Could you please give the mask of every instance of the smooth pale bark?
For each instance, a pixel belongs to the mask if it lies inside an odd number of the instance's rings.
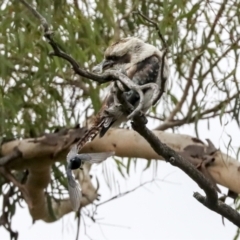
[[[131,130],[119,129],[115,129],[107,132],[107,134],[102,139],[96,138],[93,142],[87,143],[83,149],[84,152],[115,151],[116,155],[122,157],[130,157],[150,159],[154,159],[163,160],[159,155],[154,152],[146,140],[137,133]],[[216,151],[214,155],[215,161],[212,165],[207,168],[214,179],[217,183],[228,188],[237,193],[240,193],[240,162],[224,153],[220,151]],[[170,133],[158,131],[153,131],[159,138],[162,142],[166,144],[170,147],[177,152],[184,152],[184,150],[187,146],[192,145],[205,146],[207,149],[207,145],[204,145],[200,142],[196,142],[196,138],[186,135]]]
[[[42,220],[46,222],[51,222],[55,221],[59,219],[66,214],[72,212],[71,204],[68,198],[61,200],[56,200],[50,197],[46,197],[45,189],[48,185],[50,181],[50,170],[51,170],[50,166],[40,168],[32,167],[29,169],[29,173],[27,181],[25,185],[28,192],[28,196],[31,200],[31,206],[29,206],[29,211],[31,215],[34,220]],[[92,184],[89,174],[90,167],[84,164],[84,174],[79,170],[75,171],[76,179],[80,182],[83,194],[87,195],[88,198],[82,197],[81,202],[81,206],[85,206],[93,202],[97,197],[97,191]]]
[[[68,135],[59,137],[59,142],[55,147],[42,142],[33,143],[31,139],[16,140],[3,144],[1,148],[2,155],[5,156],[11,153],[16,146],[23,156],[8,162],[6,166],[16,170],[29,169],[29,173],[27,181],[24,186],[26,187],[30,200],[31,198],[32,205],[29,209],[31,216],[36,220],[42,219],[47,222],[51,222],[61,218],[64,215],[72,211],[69,200],[65,199],[60,201],[50,200],[52,204],[52,210],[53,214],[49,212],[48,200],[45,195],[44,190],[50,182],[50,171],[52,163],[58,161],[65,161],[66,155],[70,147],[64,148],[62,143],[71,144],[68,140]],[[155,153],[145,139],[141,137],[138,133],[132,130],[120,129],[110,129],[102,139],[97,138],[93,141],[85,145],[81,152],[94,152],[115,151],[115,155],[121,157],[131,157],[138,158],[162,160],[162,157]],[[235,159],[219,151],[215,151],[214,156],[215,160],[213,164],[207,168],[214,179],[217,183],[228,188],[237,193],[240,193],[240,163]],[[159,138],[159,139],[177,152],[184,152],[186,147],[191,145],[198,146],[203,146],[206,150],[209,145],[205,145],[199,140],[187,135],[176,134],[158,131],[153,131]],[[75,172],[81,184],[83,191],[88,197],[82,199],[82,207],[94,201],[97,197],[97,191],[92,184],[88,173],[90,167],[86,165],[84,175],[79,171]],[[52,158],[57,149],[58,154]]]

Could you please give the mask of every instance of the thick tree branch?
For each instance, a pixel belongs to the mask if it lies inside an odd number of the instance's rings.
[[[16,159],[22,156],[22,153],[17,149],[19,148],[15,147],[12,152],[11,152],[7,155],[1,158],[0,161],[0,166],[3,165],[4,165],[12,160]]]
[[[45,221],[50,222],[60,218],[71,211],[71,207],[68,199],[59,201],[52,200],[52,206],[55,217],[50,214],[47,203],[47,199],[44,190],[49,183],[50,175],[50,168],[52,163],[59,161],[64,161],[70,146],[79,139],[79,128],[68,129],[62,136],[50,134],[36,139],[30,139],[16,140],[2,144],[1,152],[3,157],[9,155],[17,147],[22,154],[20,158],[13,160],[6,164],[7,168],[19,170],[29,169],[29,175],[25,186],[28,191],[33,206],[30,212],[34,219],[42,219]],[[209,142],[209,145],[204,144],[201,140],[185,135],[169,133],[158,131],[152,132],[167,145],[162,146],[166,148],[170,147],[183,156],[193,164],[189,170],[192,175],[192,169],[196,170],[193,166],[200,167],[208,159],[212,159],[205,167],[206,170],[216,183],[220,184],[230,189],[235,192],[240,193],[240,176],[239,172],[240,166],[239,162],[216,149]],[[94,152],[115,151],[116,156],[152,159],[164,159],[158,155],[146,141],[144,138],[134,131],[122,129],[110,129],[102,139],[95,138],[93,142],[88,143],[83,147],[82,152]],[[83,206],[91,202],[97,198],[97,194],[91,183],[89,175],[84,181],[81,175],[77,175],[80,179],[83,190],[88,197],[83,199]],[[68,148],[60,147],[64,141]],[[54,140],[56,136],[58,139],[57,144]],[[168,159],[173,156],[177,157],[171,153]],[[214,186],[210,184],[211,191]],[[201,179],[206,180],[201,174]]]
[[[80,128],[78,126],[69,129],[65,128],[55,133],[45,134],[44,136],[34,139],[17,140],[5,143],[1,146],[1,150],[2,158],[0,158],[0,173],[6,178],[19,188],[22,193],[25,200],[28,205],[31,216],[35,220],[41,219],[47,222],[55,221],[59,219],[64,215],[72,211],[71,205],[69,199],[61,199],[57,200],[48,196],[45,191],[45,190],[50,182],[50,174],[51,166],[54,162],[65,160],[67,152],[72,144],[77,141],[85,132],[87,128]],[[97,191],[92,184],[89,174],[90,166],[85,165],[84,172],[76,171],[76,178],[81,183],[83,195],[81,206],[85,206],[88,204],[93,202],[98,196]],[[10,172],[10,170],[23,170],[28,169],[27,179],[25,184],[21,184],[14,178]]]
[[[210,155],[207,150],[212,148],[202,142],[201,140],[187,135],[163,132],[159,131],[153,131],[154,134],[165,144],[178,153],[187,155],[189,160],[196,163],[195,166],[202,162],[205,158],[210,157],[214,158],[214,160],[207,168],[210,174],[213,178],[215,182],[230,189],[235,192],[240,193],[240,162],[224,153],[219,150]],[[92,142],[87,143],[81,151],[86,152],[115,151],[115,156],[126,157],[163,160],[163,157],[158,155],[149,145],[144,138],[140,136],[135,132],[131,130],[121,129],[110,129],[103,138],[99,139],[97,136]],[[195,156],[190,152],[195,150],[196,150]]]
[[[52,222],[57,220],[61,218],[66,214],[72,212],[72,208],[69,199],[55,199],[50,197],[46,195],[45,191],[50,181],[50,165],[40,168],[31,168],[29,171],[29,175],[25,186],[28,191],[30,198],[32,202],[32,206],[28,208],[34,221],[40,219],[46,222]],[[93,202],[98,196],[97,191],[94,187],[91,182],[91,177],[90,179],[89,172],[90,168],[85,165],[84,168],[84,173],[81,171],[76,171],[76,179],[80,182],[82,189],[83,197],[81,200],[81,208]]]
[[[195,156],[191,156],[192,160],[201,163],[205,157],[210,156],[214,157],[214,162],[207,167],[208,171],[217,183],[230,189],[235,192],[240,193],[240,173],[239,175],[240,164],[237,160],[221,152],[220,150],[216,151],[211,155],[206,150],[210,148],[199,139],[186,135],[170,133],[158,131],[153,131],[153,133],[167,145],[177,152],[180,153],[191,154],[190,148],[195,149],[196,151]],[[5,156],[11,153],[16,146],[23,153],[23,157],[10,162],[7,166],[12,169],[19,170],[23,170],[30,167],[43,167],[47,164],[51,164],[55,162],[64,161],[69,148],[62,148],[53,159],[52,156],[63,142],[70,137],[68,132],[66,135],[59,138],[58,145],[53,146],[47,143],[48,135],[35,139],[30,139],[16,140],[9,142],[3,144],[1,150],[2,155]],[[110,129],[103,138],[99,139],[97,136],[93,142],[89,142],[83,147],[82,152],[94,152],[115,151],[116,155],[122,157],[129,157],[151,159],[157,159],[161,160],[163,158],[154,152],[143,138],[133,131],[124,129]],[[72,136],[77,135],[81,136],[78,129],[69,129]],[[70,142],[72,144],[79,139],[79,137]],[[202,155],[198,152],[202,150]],[[37,140],[37,143],[32,142]],[[200,146],[200,149],[195,148]]]
[[[179,168],[182,170],[191,178],[203,189],[206,194],[206,197],[201,196],[199,193],[194,193],[194,197],[203,204],[213,211],[219,213],[240,228],[240,214],[225,203],[218,201],[218,196],[214,186],[211,181],[198,171],[196,169],[191,163],[187,161],[165,144],[160,141],[158,137],[151,132],[145,125],[145,124],[141,122],[139,117],[135,117],[134,122],[132,122],[132,127],[143,137],[147,140],[156,153],[164,157],[166,161]]]

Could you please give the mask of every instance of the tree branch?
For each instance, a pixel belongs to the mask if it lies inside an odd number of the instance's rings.
[[[240,176],[239,172],[240,166],[240,162],[224,153],[219,150],[211,152],[211,147],[205,144],[199,139],[187,135],[171,133],[159,131],[154,131],[152,132],[168,146],[178,153],[183,154],[187,160],[191,161],[196,166],[204,162],[204,159],[211,158],[215,160],[211,164],[207,165],[207,170],[214,180],[217,183],[228,188],[237,193],[240,193]],[[150,159],[163,160],[163,157],[158,155],[149,145],[144,138],[140,136],[134,131],[125,129],[110,129],[103,138],[96,137],[93,141],[88,143],[83,147],[82,152],[95,152],[114,151],[116,156],[123,157]]]
[[[56,199],[46,195],[45,190],[50,182],[50,165],[42,168],[29,168],[29,175],[25,186],[28,191],[32,204],[31,209],[29,206],[29,210],[33,220],[42,220],[46,222],[52,222],[57,220],[61,218],[66,214],[72,212],[72,207],[69,198],[63,199]],[[83,196],[81,200],[81,208],[93,202],[98,196],[97,191],[92,184],[91,179],[89,173],[90,168],[86,165],[84,165],[84,172],[79,170],[76,173],[76,179],[80,182],[82,190]]]
[[[107,203],[111,201],[122,197],[137,190],[138,189],[146,185],[147,184],[151,183],[155,181],[156,181],[156,179],[152,179],[152,180],[145,182],[130,190],[126,191],[122,193],[120,193],[102,202],[98,204],[96,204],[96,207],[98,207]]]
[[[214,30],[218,21],[224,10],[227,2],[227,0],[224,0],[224,1],[221,5],[217,14],[216,18],[215,18],[207,37],[205,41],[200,48],[197,55],[193,60],[192,64],[190,68],[189,75],[187,79],[187,83],[184,89],[183,95],[182,96],[180,100],[177,104],[176,106],[170,114],[168,118],[166,119],[166,123],[169,122],[173,121],[174,118],[179,111],[181,111],[183,105],[186,100],[187,96],[188,96],[189,90],[192,84],[192,80],[195,73],[196,66],[198,61],[199,61],[208,45],[214,32]],[[196,91],[195,96],[193,96],[193,102],[197,93]],[[189,112],[191,112],[192,107],[189,107]],[[198,85],[201,86],[201,84]]]
[[[17,181],[15,177],[11,174],[9,170],[3,167],[0,167],[0,172],[3,177],[14,184],[19,189],[22,194],[24,199],[25,199],[26,202],[30,209],[32,206],[32,201],[30,196],[29,193],[28,189],[22,184]]]
[[[64,128],[58,132],[47,134],[39,138],[31,139],[16,140],[5,143],[1,146],[1,150],[2,158],[0,158],[0,173],[7,179],[20,189],[27,204],[31,215],[34,220],[38,220],[41,219],[47,222],[55,221],[59,219],[64,215],[72,211],[71,205],[69,199],[61,199],[57,200],[47,195],[45,190],[50,182],[50,174],[51,166],[54,162],[65,160],[67,152],[72,144],[78,141],[81,136],[85,133],[86,128],[80,128],[77,126],[74,128]],[[92,184],[89,174],[90,166],[85,165],[84,173],[80,171],[76,172],[76,177],[81,184],[82,190],[84,196],[81,201],[81,206],[85,206],[88,204],[93,202],[98,196],[97,191]],[[28,169],[27,179],[25,184],[20,184],[9,171],[12,170],[23,170]]]
[[[215,117],[220,115],[221,114],[221,110],[223,106],[228,104],[237,97],[238,93],[237,93],[235,94],[234,94],[230,97],[225,100],[221,101],[217,104],[214,106],[203,111],[201,111],[193,116],[191,116],[191,111],[189,111],[187,116],[181,119],[172,121],[165,121],[157,127],[156,126],[155,130],[159,130],[163,131],[169,128],[172,128],[182,126],[182,125],[192,123],[196,121],[196,118],[201,119],[207,119]],[[225,111],[225,114],[230,113],[234,110],[228,110],[230,111]],[[213,114],[209,116],[205,116],[205,115],[209,115],[210,113],[214,113]],[[191,105],[192,107],[193,105],[193,101]]]
[[[208,199],[197,192],[196,191],[193,195],[196,199],[206,207],[215,212],[221,215],[226,218],[237,226],[240,227],[240,215],[237,210],[235,210],[228,205],[223,202],[219,200],[213,204],[212,203],[208,201]]]
[[[98,75],[82,69],[79,65],[76,60],[62,50],[60,48],[56,42],[54,41],[53,36],[52,38],[53,33],[50,29],[48,24],[46,20],[40,13],[24,0],[19,0],[22,4],[26,6],[35,17],[40,20],[42,26],[44,31],[44,35],[53,49],[54,53],[50,53],[51,56],[56,56],[65,60],[69,62],[71,65],[76,74],[87,78],[97,82],[100,84],[116,80],[120,81],[121,83],[129,89],[136,91],[139,94],[140,98],[139,104],[138,108],[141,109],[143,102],[143,97],[142,88],[144,88],[144,86],[140,87],[136,84],[131,81],[129,81],[129,78],[123,74],[119,72],[115,71],[110,71],[110,70],[106,72],[101,75]],[[138,113],[137,109],[134,110]]]
[[[199,165],[206,158],[212,157],[215,160],[206,168],[217,183],[230,189],[235,192],[240,193],[240,174],[239,176],[240,163],[235,159],[221,152],[220,150],[211,152],[211,147],[205,144],[199,139],[186,135],[170,133],[158,131],[153,131],[153,133],[167,145],[173,149],[178,153],[187,155],[189,160],[196,163],[195,166]],[[66,134],[62,136],[55,135],[58,139],[58,143],[53,146],[48,143],[49,135],[53,137],[52,134],[47,134],[42,137],[34,139],[28,139],[16,140],[5,143],[1,146],[1,152],[3,157],[11,153],[14,149],[17,146],[23,157],[14,160],[5,165],[10,169],[23,170],[32,167],[37,168],[41,168],[47,165],[46,164],[50,165],[55,162],[65,161],[65,157],[71,145],[79,139],[84,132],[80,133],[79,129],[74,128],[69,130]],[[157,154],[151,149],[146,141],[136,133],[134,131],[123,129],[110,129],[106,135],[102,138],[96,137],[93,142],[89,142],[83,147],[82,152],[96,152],[115,151],[116,155],[122,157],[127,157],[151,159],[162,159],[162,157]],[[67,143],[68,147],[61,147],[64,142]]]
[[[198,171],[191,163],[187,161],[165,144],[162,143],[157,136],[152,133],[140,120],[139,117],[135,117],[133,123],[132,121],[132,126],[134,130],[138,132],[141,136],[145,138],[157,154],[158,154],[164,157],[166,161],[179,168],[182,170],[191,178],[203,189],[206,194],[206,197],[201,196],[199,193],[194,193],[194,197],[203,204],[213,211],[220,214],[226,218],[240,228],[240,215],[238,212],[222,202],[218,201],[218,196],[214,186],[211,181]]]
[[[135,12],[141,16],[141,17],[154,26],[161,41],[162,41],[163,47],[166,51],[166,52],[168,51],[168,47],[166,42],[163,36],[157,23],[151,19],[150,19],[143,14],[142,14],[139,10]]]
[[[16,140],[5,143],[1,146],[1,152],[3,157],[10,154],[17,146],[23,157],[11,161],[5,165],[10,169],[14,169],[18,170],[29,169],[29,175],[25,185],[31,199],[33,207],[31,213],[34,219],[42,219],[45,221],[50,222],[58,219],[71,211],[70,202],[66,199],[59,201],[52,199],[52,206],[55,218],[50,215],[44,190],[49,183],[51,163],[65,161],[67,153],[71,145],[78,140],[81,135],[78,128],[75,128],[67,130],[63,136],[55,135],[58,139],[57,144],[53,145],[49,144],[49,137],[48,135],[35,139],[28,139]],[[240,176],[239,172],[240,166],[239,162],[227,155],[212,147],[211,144],[207,145],[200,140],[186,135],[176,134],[158,131],[152,131],[150,137],[153,134],[163,141],[164,149],[170,147],[183,156],[187,160],[193,164],[188,171],[192,174],[192,169],[197,172],[196,167],[203,165],[205,159],[211,159],[210,163],[206,165],[206,170],[216,183],[220,184],[230,189],[235,192],[240,193]],[[99,139],[98,137],[84,146],[81,152],[94,152],[115,151],[115,155],[121,157],[129,157],[151,159],[164,159],[158,155],[146,141],[143,137],[139,136],[135,131],[123,129],[110,129],[104,137]],[[82,204],[84,206],[98,197],[95,189],[90,187],[91,185],[90,176],[81,183],[82,188],[86,195],[91,196],[91,201],[86,198]],[[169,152],[168,159],[173,156],[180,158],[175,153]],[[64,147],[60,148],[64,141],[69,147]],[[199,173],[203,181],[208,181]],[[215,185],[210,185],[210,191]],[[54,135],[50,134],[52,140]],[[50,143],[54,143],[53,139]],[[201,170],[201,166],[197,169]]]
[[[0,166],[3,165],[4,165],[12,160],[16,159],[22,156],[22,153],[17,149],[19,148],[15,147],[12,152],[11,152],[7,155],[1,158],[0,161]]]

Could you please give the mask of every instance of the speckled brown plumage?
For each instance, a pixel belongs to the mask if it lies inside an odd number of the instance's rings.
[[[99,73],[108,69],[120,71],[127,76],[136,84],[140,86],[152,83],[163,92],[165,87],[168,76],[168,66],[165,57],[163,61],[163,54],[157,48],[152,45],[148,44],[137,38],[131,37],[119,40],[108,47],[105,52],[105,57],[103,61],[95,67]],[[114,127],[119,126],[122,122],[127,121],[127,115],[122,110],[122,108],[116,105],[116,100],[114,100],[114,94],[112,90],[115,83],[111,83],[111,89],[105,99],[101,108],[93,120],[93,125],[80,141],[78,143],[78,149],[82,147],[87,141],[92,140],[96,137],[99,132],[99,137],[103,137],[110,127]],[[138,93],[132,90],[129,90],[123,93],[127,100],[134,108],[139,104],[139,97]],[[144,98],[144,102],[142,111],[145,112],[152,106],[152,93],[153,89],[143,89]]]

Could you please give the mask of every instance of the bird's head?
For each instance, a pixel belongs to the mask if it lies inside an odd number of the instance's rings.
[[[154,52],[158,50],[152,45],[148,44],[144,42],[140,39],[135,37],[127,37],[129,38],[124,38],[114,43],[107,48],[104,55],[104,60],[99,64],[93,68],[93,72],[100,73],[108,69],[117,70],[120,64],[120,66],[124,64],[129,64],[133,65],[145,59],[154,54]]]
[[[69,160],[69,168],[72,170],[77,169],[81,167],[83,162],[80,156],[78,155],[77,155],[73,157]]]

